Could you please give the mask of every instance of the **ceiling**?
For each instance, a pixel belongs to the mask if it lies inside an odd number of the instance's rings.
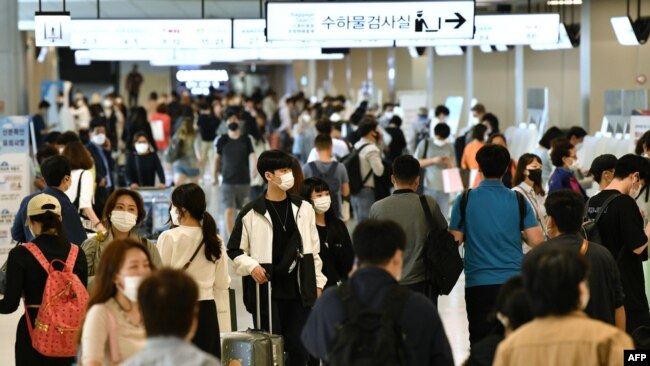
[[[201,18],[201,0],[100,0],[100,18],[124,19],[128,18],[135,19],[186,19]],[[260,18],[260,0],[205,0],[205,18]],[[92,19],[97,18],[97,0],[66,0],[66,9],[70,12],[73,19]],[[490,12],[496,12],[499,5],[511,5],[515,10],[525,11],[529,0],[476,0],[477,13]],[[33,20],[34,14],[38,9],[38,0],[18,0],[19,6],[19,20],[26,21]],[[59,11],[63,9],[62,0],[42,0],[42,11]],[[533,11],[539,8],[544,9],[545,0],[532,0]]]

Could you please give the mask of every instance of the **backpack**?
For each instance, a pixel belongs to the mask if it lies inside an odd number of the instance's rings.
[[[585,210],[585,220],[582,226],[581,235],[590,242],[598,243],[599,244],[603,244],[601,235],[598,228],[598,223],[602,215],[606,210],[609,204],[616,198],[621,195],[619,192],[608,197],[600,207],[600,209],[596,217],[592,220],[587,216],[588,210]],[[586,207],[589,207],[590,198],[587,202]]]
[[[183,156],[183,140],[179,138],[175,138],[171,140],[171,141],[164,155],[165,161],[169,163],[172,163],[179,159]]]
[[[425,195],[420,195],[420,201],[430,230],[427,234],[422,254],[425,266],[425,277],[426,289],[425,293],[430,297],[441,295],[447,295],[451,292],[458,280],[464,268],[463,260],[460,255],[457,243],[453,235],[449,233],[446,227],[435,228],[435,223]]]
[[[37,246],[32,243],[28,243],[23,246],[31,253],[48,274],[43,293],[42,300],[38,313],[33,325],[26,305],[25,311],[28,329],[34,349],[44,356],[53,357],[71,357],[76,356],[77,352],[76,334],[80,331],[83,319],[89,298],[88,292],[73,270],[79,251],[78,245],[72,245],[65,263],[57,259],[49,262]],[[55,262],[64,263],[63,271],[54,270],[53,266]]]
[[[270,122],[271,132],[277,130],[281,125],[281,120],[279,110],[276,110],[273,114]]]
[[[337,295],[343,306],[345,317],[343,321],[337,325],[337,335],[328,357],[328,366],[365,366],[388,365],[393,366],[406,365],[406,356],[404,340],[404,335],[398,323],[399,317],[404,307],[406,299],[410,293],[408,289],[397,285],[387,293],[380,307],[372,309],[360,304],[349,280],[337,288]]]
[[[431,121],[429,120],[428,120],[425,126],[416,131],[415,138],[415,146],[417,146],[420,142],[424,140],[428,140],[430,137],[430,125]]]
[[[364,185],[368,180],[372,174],[372,170],[364,177],[361,176],[360,159],[359,155],[362,150],[371,144],[364,144],[358,149],[352,148],[350,153],[341,159],[347,171],[349,180],[350,192],[352,195],[357,194],[361,191]]]

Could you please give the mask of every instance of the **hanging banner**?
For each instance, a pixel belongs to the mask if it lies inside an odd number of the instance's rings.
[[[474,20],[475,6],[474,1],[395,1],[391,2],[267,2],[267,41],[318,40],[386,40],[413,39],[472,39],[474,34]]]
[[[30,187],[31,167],[29,159],[29,139],[28,116],[15,116],[13,117],[0,117],[1,130],[0,135],[0,257],[6,255],[12,247],[11,227],[21,202],[24,197],[30,194]]]

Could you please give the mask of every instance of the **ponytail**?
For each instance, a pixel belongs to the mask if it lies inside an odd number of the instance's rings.
[[[221,258],[221,249],[222,243],[218,236],[217,226],[215,220],[208,212],[204,212],[203,216],[202,225],[202,230],[203,238],[205,245],[205,253],[206,259],[210,261],[215,262]]]
[[[63,246],[70,244],[67,238],[60,216],[52,212],[48,211],[38,215],[30,216],[30,220],[40,223],[42,225],[41,234],[47,231],[54,229],[56,233],[57,238],[60,245]]]

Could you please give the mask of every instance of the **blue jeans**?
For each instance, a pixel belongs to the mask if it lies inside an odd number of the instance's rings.
[[[369,217],[370,208],[375,201],[375,197],[374,188],[365,187],[357,194],[351,196],[351,203],[356,221],[359,223],[363,221]]]
[[[448,220],[450,216],[449,208],[450,198],[449,194],[443,191],[433,190],[425,187],[424,194],[433,197],[437,203],[443,215]]]

